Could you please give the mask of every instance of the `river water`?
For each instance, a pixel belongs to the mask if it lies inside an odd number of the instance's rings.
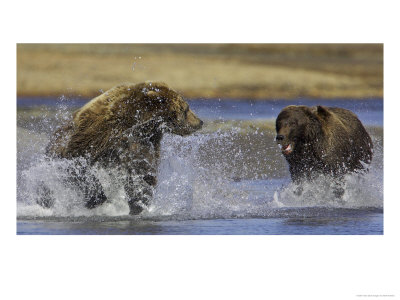
[[[259,101],[218,99],[210,100],[193,99],[188,101],[191,109],[206,122],[202,130],[188,137],[165,135],[162,142],[161,161],[158,177],[158,183],[151,206],[139,216],[128,216],[128,208],[118,175],[101,169],[95,170],[96,177],[101,181],[109,201],[97,208],[91,210],[84,208],[84,202],[79,192],[64,184],[65,169],[70,165],[68,161],[47,161],[43,159],[44,148],[52,131],[77,108],[85,103],[87,99],[68,99],[62,97],[58,99],[44,98],[20,98],[17,102],[17,234],[198,234],[283,235],[383,234],[383,99],[355,100],[290,100]],[[374,145],[374,155],[369,173],[364,176],[348,175],[345,180],[345,193],[342,199],[334,198],[330,180],[321,177],[316,183],[306,185],[301,196],[294,195],[295,187],[290,181],[287,165],[274,141],[274,120],[282,108],[291,104],[338,106],[349,109],[357,114],[372,137]],[[36,205],[37,187],[43,180],[50,186],[56,199],[54,207],[46,209]]]

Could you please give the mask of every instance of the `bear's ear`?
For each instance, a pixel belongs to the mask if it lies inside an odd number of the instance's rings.
[[[158,91],[150,90],[145,93],[145,96],[146,102],[149,106],[153,107],[157,107],[160,105],[161,105],[165,104],[166,100]]]
[[[150,90],[146,92],[146,94],[147,98],[153,101],[159,100],[157,101],[159,102],[163,102],[164,100],[164,99],[159,92],[152,90]]]
[[[327,119],[331,114],[326,107],[322,106],[317,106],[317,112],[316,110],[317,115],[323,119]]]
[[[146,96],[150,97],[151,98],[156,98],[159,94],[155,91],[149,90],[151,91],[147,91]]]

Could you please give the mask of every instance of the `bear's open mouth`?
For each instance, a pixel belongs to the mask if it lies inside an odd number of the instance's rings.
[[[292,144],[289,144],[285,146],[282,146],[281,151],[282,149],[282,153],[286,155],[290,154],[293,150]]]

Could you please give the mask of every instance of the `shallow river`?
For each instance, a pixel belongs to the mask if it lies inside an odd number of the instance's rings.
[[[284,100],[268,101],[192,100],[188,101],[195,113],[205,121],[205,126],[200,132],[188,137],[165,135],[162,144],[161,163],[158,176],[158,183],[150,208],[139,216],[128,216],[128,208],[118,175],[99,169],[94,172],[103,185],[109,201],[100,207],[91,210],[84,208],[84,202],[79,192],[63,184],[64,169],[69,166],[67,161],[47,161],[43,159],[43,153],[50,133],[78,107],[84,104],[87,100],[22,98],[17,101],[17,234],[242,234],[308,234],[383,234],[383,103],[381,99],[361,101],[337,100]],[[274,141],[274,120],[282,108],[289,104],[323,105],[344,107],[356,113],[367,128],[374,142],[374,156],[369,173],[364,176],[350,175],[346,177],[345,193],[342,199],[335,198],[332,193],[331,181],[322,178],[316,183],[305,186],[302,196],[296,196],[293,192],[296,187],[290,182],[287,165]],[[36,204],[37,188],[41,181],[48,183],[57,199],[52,209],[44,209]]]

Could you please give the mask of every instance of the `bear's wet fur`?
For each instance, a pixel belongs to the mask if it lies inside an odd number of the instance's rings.
[[[373,147],[372,140],[359,119],[353,112],[342,108],[320,106],[312,107],[291,105],[286,107],[281,111],[276,120],[276,141],[280,145],[281,150],[289,165],[289,169],[292,180],[296,183],[300,183],[304,180],[312,180],[321,174],[330,175],[334,178],[340,180],[345,174],[355,172],[365,171],[372,158]]]
[[[71,178],[82,190],[86,200],[86,207],[92,208],[102,204],[107,200],[100,183],[87,168],[95,164],[108,167],[115,167],[127,173],[124,185],[130,209],[130,214],[138,214],[147,206],[152,195],[152,189],[157,183],[156,177],[160,154],[160,144],[164,131],[183,136],[188,135],[200,129],[203,123],[189,108],[187,103],[182,96],[161,82],[145,82],[137,84],[122,84],[111,89],[93,99],[73,114],[72,119],[57,130],[51,138],[45,154],[50,158],[61,158],[66,159],[85,158],[86,166],[79,165],[78,171],[71,169]],[[141,181],[140,190],[132,184],[135,179],[136,184],[139,177]]]

